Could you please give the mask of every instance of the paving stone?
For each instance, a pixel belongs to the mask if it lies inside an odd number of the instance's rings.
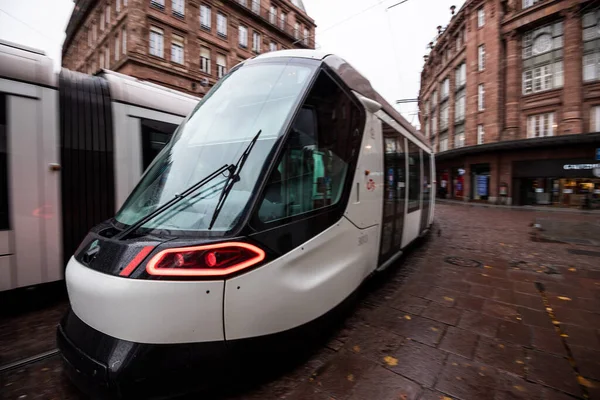
[[[418,315],[427,307],[430,301],[422,298],[409,295],[403,294],[397,298],[392,300],[389,304],[390,307],[409,313],[413,314]]]
[[[545,388],[541,385],[528,382],[523,378],[514,375],[503,371],[499,371],[497,377],[497,387],[494,400],[545,400],[544,393]]]
[[[472,358],[478,341],[478,335],[462,329],[453,327],[449,327],[439,346],[440,349],[467,358]]]
[[[290,400],[332,400],[332,397],[321,391],[309,383],[302,383],[291,391],[291,392],[280,397],[281,399]]]
[[[433,302],[423,311],[422,316],[431,319],[450,325],[456,325],[459,319],[462,312],[461,310],[456,308],[448,307],[444,305]]]
[[[510,322],[506,321],[502,321],[499,326],[499,328],[496,337],[502,340],[518,344],[524,346],[531,346],[531,327],[520,323]]]
[[[383,367],[378,366],[370,370],[362,377],[355,387],[350,400],[363,400],[367,399],[388,400],[417,400],[421,392],[421,388],[418,384],[407,379]]]
[[[580,326],[565,324],[561,324],[561,330],[569,336],[566,339],[568,344],[571,345],[581,346],[587,348],[595,350],[600,350],[600,340],[595,330],[586,328]]]
[[[495,288],[494,291],[493,299],[497,301],[510,304],[514,303],[514,296],[515,294],[512,289],[505,289]]]
[[[472,284],[469,293],[469,295],[477,297],[492,298],[493,298],[494,294],[494,288],[488,286]]]
[[[584,327],[595,329],[600,329],[600,314],[598,314],[580,310],[575,310],[564,307],[559,307],[553,306],[553,308],[556,318],[562,323],[577,325]]]
[[[481,311],[485,302],[485,299],[473,296],[467,295],[462,295],[457,298],[456,307],[459,308],[474,311]]]
[[[540,311],[543,311],[545,308],[544,304],[540,295],[532,295],[521,293],[514,293],[513,299],[515,304],[521,306],[533,309]]]
[[[560,392],[553,389],[548,388],[544,388],[543,391],[543,399],[546,400],[571,400],[580,399],[580,397],[576,398],[563,392]]]
[[[516,374],[523,377],[525,373],[525,350],[521,347],[504,341],[481,338],[478,343],[475,355],[475,360],[512,373]]]
[[[579,360],[575,362],[577,366],[581,375],[589,379],[592,379],[600,381],[600,360],[597,359],[593,361],[589,360]]]
[[[448,359],[435,387],[438,390],[444,393],[448,393],[451,397],[455,397],[462,400],[491,400],[495,398],[496,379],[497,371],[492,367],[465,359],[461,357],[451,355]]]
[[[408,339],[414,340],[431,346],[438,344],[446,328],[444,324],[421,317],[417,316],[414,316],[409,319],[405,316],[397,321],[392,331],[393,332]]]
[[[413,283],[415,284],[406,285],[403,289],[403,293],[409,295],[411,295],[417,297],[423,297],[423,298],[429,293],[431,289],[431,285],[426,284],[422,283]]]
[[[378,327],[393,331],[397,325],[399,321],[409,314],[389,307],[385,307],[381,306],[371,312],[365,314],[365,321],[369,324]]]
[[[540,294],[533,283],[529,282],[514,282],[513,285],[514,291],[516,292],[533,295],[538,295]]]
[[[591,349],[585,347],[573,345],[569,345],[570,351],[571,349],[572,354],[576,361],[583,360],[587,360],[596,361],[600,360],[600,351]]]
[[[534,348],[543,352],[551,353],[560,356],[567,356],[567,352],[559,335],[555,329],[549,329],[537,327],[531,327],[533,334],[532,345]]]
[[[425,298],[438,303],[443,304],[447,306],[452,306],[457,298],[460,294],[459,292],[438,287],[434,287],[425,297]]]
[[[462,293],[466,293],[469,292],[471,286],[469,283],[459,280],[443,280],[445,281],[437,282],[437,285],[445,289],[450,290],[457,291]]]
[[[477,312],[465,311],[461,317],[459,323],[459,327],[478,334],[485,336],[493,337],[496,335],[499,325],[501,321],[497,319]]]
[[[375,363],[357,355],[344,353],[338,353],[332,360],[319,369],[311,382],[316,388],[325,392],[337,398],[348,398],[349,394],[360,378],[376,365]]]
[[[383,358],[393,353],[400,345],[403,342],[404,338],[388,331],[374,327],[367,326],[359,329],[349,338],[346,344],[347,351],[355,353],[379,363],[384,363]]]
[[[434,348],[418,343],[411,341],[407,341],[400,346],[392,357],[397,360],[397,365],[387,365],[389,369],[403,376],[428,387],[433,385],[446,357],[446,353]]]
[[[542,384],[577,396],[581,396],[581,391],[572,368],[567,359],[545,353],[534,351],[528,351],[527,355],[528,379]]]
[[[483,313],[494,317],[506,320],[512,321],[516,320],[519,315],[517,308],[511,305],[488,299],[485,302],[482,309]]]
[[[528,308],[520,307],[519,306],[518,310],[524,324],[529,325],[536,326],[544,328],[553,328],[553,325],[549,316],[545,311],[536,311]]]
[[[420,396],[419,400],[445,400],[452,399],[452,398],[443,393],[442,393],[438,391],[427,389],[425,389],[422,393],[421,398]]]

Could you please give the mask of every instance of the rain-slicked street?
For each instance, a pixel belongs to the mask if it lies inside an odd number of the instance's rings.
[[[491,399],[564,400],[576,398],[600,399],[600,250],[592,235],[584,238],[581,233],[600,228],[600,215],[596,213],[546,212],[437,204],[435,228],[427,241],[408,255],[390,271],[368,284],[355,310],[326,345],[310,356],[309,360],[255,388],[249,388],[227,397],[233,399],[452,399],[474,400]],[[0,322],[0,363],[4,365],[54,349],[54,328],[66,305],[60,300],[49,308],[6,318]],[[63,376],[60,356],[50,354],[48,358],[0,373],[2,399],[76,399],[82,397]]]

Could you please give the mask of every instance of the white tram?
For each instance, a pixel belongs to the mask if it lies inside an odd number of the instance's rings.
[[[427,232],[433,220],[435,192],[431,183],[435,175],[433,155],[428,141],[398,114],[351,65],[338,57],[310,50],[288,50],[264,54],[238,65],[212,88],[152,163],[115,217],[93,228],[68,263],[66,279],[71,308],[57,329],[57,338],[71,378],[83,388],[95,392],[100,388],[137,398],[145,392],[156,395],[155,386],[165,385],[170,393],[183,390],[186,379],[193,384],[212,383],[213,376],[223,377],[222,368],[238,367],[241,359],[251,360],[250,368],[256,368],[264,354],[280,355],[279,350],[299,347],[352,296],[367,277],[391,264],[408,245]]]
[[[93,76],[63,70],[58,74],[53,71],[52,60],[39,51],[7,42],[0,42],[0,292],[64,279],[64,265],[89,229],[113,215],[131,191],[142,173],[179,125],[200,99],[109,71]]]

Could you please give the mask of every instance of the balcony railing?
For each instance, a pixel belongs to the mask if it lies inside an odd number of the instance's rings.
[[[290,38],[294,38],[295,44],[299,46],[311,47],[314,48],[314,37],[304,38],[300,32],[296,32],[293,26],[287,21],[283,22],[280,18],[280,14],[277,14],[276,18],[273,19],[273,15],[271,12],[270,8],[264,7],[260,4],[258,0],[229,0],[233,3],[245,9],[250,13],[259,17],[264,21],[276,29],[287,34]],[[312,31],[309,31],[309,35],[312,35]],[[288,14],[286,18],[290,18]]]

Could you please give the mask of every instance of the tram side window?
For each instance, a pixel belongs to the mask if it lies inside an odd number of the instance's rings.
[[[337,204],[341,199],[347,176],[353,170],[352,166],[356,161],[361,135],[357,134],[360,128],[361,114],[360,109],[326,73],[322,71],[293,123],[285,147],[282,157],[269,179],[259,211],[259,219],[264,222],[279,220]]]
[[[7,103],[5,94],[0,94],[0,230],[5,230],[9,229],[9,207],[8,203],[9,199],[8,164],[8,152],[7,133],[8,129],[7,124]]]
[[[420,158],[421,156],[419,147],[411,141],[408,141],[409,178],[408,208],[408,213],[418,210],[420,206],[421,186],[421,162]]]
[[[177,125],[149,119],[141,119],[142,145],[142,156],[143,170],[145,171],[154,159],[165,146],[174,132],[177,128]]]

